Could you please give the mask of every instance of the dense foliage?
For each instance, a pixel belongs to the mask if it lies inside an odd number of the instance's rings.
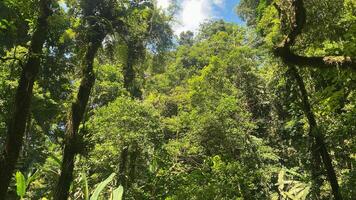
[[[116,199],[159,199],[172,200],[195,199],[256,199],[289,200],[354,199],[356,195],[356,63],[356,2],[352,0],[241,0],[235,9],[247,25],[239,25],[218,20],[206,21],[196,33],[189,31],[174,35],[173,27],[175,4],[168,10],[159,9],[153,0],[62,0],[1,0],[0,5],[0,162],[0,199]]]

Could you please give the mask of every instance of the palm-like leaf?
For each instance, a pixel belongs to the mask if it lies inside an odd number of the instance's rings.
[[[109,177],[100,183],[98,185],[95,189],[91,197],[90,196],[90,200],[97,200],[99,196],[102,191],[113,179],[115,175],[115,173],[112,173]]]

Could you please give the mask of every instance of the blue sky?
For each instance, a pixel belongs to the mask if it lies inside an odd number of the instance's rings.
[[[176,34],[178,34],[183,31],[192,30],[190,31],[195,31],[199,28],[199,24],[207,20],[212,19],[223,19],[229,22],[232,22],[240,24],[242,23],[241,19],[237,16],[234,10],[235,6],[239,3],[239,0],[178,0],[177,2],[179,5],[180,9],[175,17],[177,22],[179,22],[172,26]],[[163,9],[167,9],[173,0],[157,0],[157,5]]]
[[[235,11],[235,8],[236,6],[239,2],[239,0],[223,0],[224,3],[222,8],[217,6],[215,7],[216,11],[218,14],[219,18],[221,18],[225,20],[225,21],[232,22],[240,24],[244,23],[242,21],[237,15]]]

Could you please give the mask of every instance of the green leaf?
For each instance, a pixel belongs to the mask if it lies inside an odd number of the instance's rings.
[[[32,174],[32,175],[30,174],[27,176],[26,185],[27,188],[31,183],[32,182],[37,179],[38,179],[40,175],[39,171],[40,172],[38,169],[37,171]]]
[[[19,171],[17,171],[15,176],[16,180],[17,194],[19,196],[22,198],[25,196],[26,190],[26,183],[24,175]]]
[[[107,179],[98,184],[98,185],[95,189],[92,196],[91,195],[90,200],[97,200],[99,196],[102,191],[106,186],[107,185],[112,181],[115,175],[115,173],[112,173]]]
[[[301,200],[305,200],[307,196],[308,195],[310,190],[310,186],[308,186],[302,190],[297,196],[296,194],[296,199]]]
[[[284,182],[285,170],[282,169],[279,173],[278,176],[278,181],[277,185],[279,185],[279,187],[277,187],[281,190],[283,190],[284,186]]]
[[[123,186],[120,185],[119,187],[114,190],[112,194],[113,194],[113,196],[112,200],[122,200],[123,194]]]
[[[61,166],[62,161],[54,154],[51,154],[48,156],[54,160],[57,165],[58,163],[58,166]]]
[[[89,200],[89,191],[87,178],[85,173],[82,173],[84,188],[84,198],[85,200]]]
[[[288,193],[293,195],[295,196],[305,189],[306,185],[306,184],[301,182],[297,182],[288,192]]]

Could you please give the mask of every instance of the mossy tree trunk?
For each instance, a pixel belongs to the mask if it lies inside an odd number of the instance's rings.
[[[39,3],[40,12],[36,27],[31,39],[31,44],[29,49],[29,53],[28,59],[23,68],[17,89],[15,99],[13,111],[8,127],[4,149],[1,156],[0,161],[0,197],[6,197],[7,192],[16,163],[19,157],[20,152],[23,145],[23,139],[26,127],[26,123],[29,115],[32,96],[33,94],[33,86],[40,67],[42,49],[48,34],[48,19],[52,12],[51,9],[51,0],[41,0]]]

